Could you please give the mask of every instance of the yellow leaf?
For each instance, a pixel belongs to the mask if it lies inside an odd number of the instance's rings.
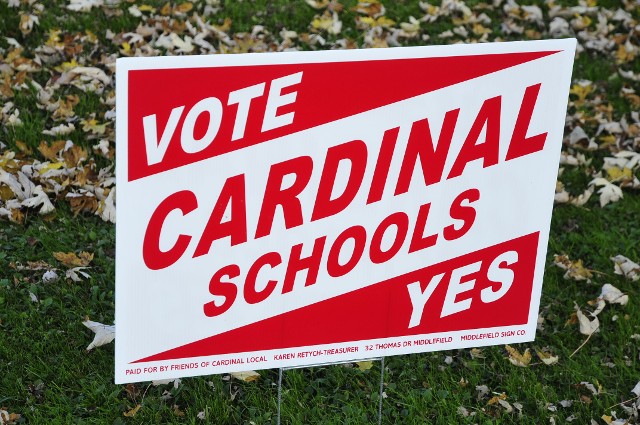
[[[60,40],[60,36],[62,33],[62,31],[58,29],[50,29],[49,31],[49,35],[47,41],[46,40],[45,45],[52,47],[56,47],[60,48],[64,47],[64,45]]]
[[[95,33],[89,30],[85,30],[86,40],[92,43],[97,43],[99,40]]]
[[[254,371],[242,371],[240,372],[231,372],[230,374],[233,378],[244,381],[245,382],[250,382],[258,380],[260,378],[260,374]]]
[[[607,174],[607,180],[613,182],[624,181],[628,181],[633,180],[633,174],[631,169],[625,166],[623,169],[614,166],[606,170]]]
[[[137,413],[140,410],[141,406],[139,403],[137,406],[122,414],[126,417],[134,417]]]
[[[574,103],[583,103],[588,95],[594,91],[594,89],[590,82],[587,84],[574,84],[571,88],[569,93],[575,95],[579,98]]]
[[[90,119],[88,120],[81,120],[82,127],[83,131],[88,132],[95,134],[103,135],[106,130],[107,123],[99,124],[96,119]]]
[[[186,3],[182,3],[175,8],[175,11],[179,13],[186,13],[192,10],[193,8],[193,4],[189,2],[184,2]]]
[[[63,252],[54,252],[53,256],[64,265],[68,267],[80,267],[78,266],[86,267],[92,260],[95,254],[82,251],[78,256],[72,252],[65,253]]]
[[[395,21],[384,16],[382,16],[378,18],[376,22],[378,26],[384,27],[388,28],[393,26],[397,23]]]
[[[147,12],[154,13],[156,12],[156,8],[152,6],[145,4],[138,6],[138,9],[142,12]]]
[[[60,65],[54,68],[57,71],[61,72],[65,72],[77,67],[80,66],[74,57],[71,61],[65,62],[64,62]]]
[[[373,361],[362,361],[360,362],[356,362],[356,363],[358,367],[361,371],[365,371],[371,369],[373,364]]]
[[[316,16],[313,20],[311,24],[312,27],[317,30],[327,30],[332,26],[333,22],[333,21],[332,17],[330,13],[325,12],[322,16]]]
[[[0,199],[4,201],[6,201],[15,197],[15,195],[11,189],[7,186],[3,184],[0,184]]]
[[[505,347],[509,354],[509,361],[514,365],[520,367],[527,367],[531,361],[532,357],[530,352],[527,347],[522,355],[517,349],[507,345]]]
[[[50,163],[40,168],[38,172],[41,175],[51,170],[56,170],[62,168],[65,164],[61,162],[56,162],[54,163]]]
[[[162,8],[160,12],[163,16],[167,16],[171,14],[172,13],[172,9],[170,3],[167,2]]]
[[[476,35],[481,35],[491,33],[492,31],[491,29],[487,28],[482,25],[478,23],[477,23],[473,25],[472,32]]]
[[[616,138],[614,135],[610,134],[608,135],[604,135],[599,137],[599,139],[602,143],[602,147],[605,147],[616,144]]]
[[[131,50],[131,46],[129,42],[126,41],[121,44],[123,51],[124,54],[129,54]]]
[[[555,254],[554,257],[554,264],[559,267],[566,271],[563,277],[567,279],[571,278],[577,281],[582,280],[590,281],[592,274],[590,270],[584,267],[582,260],[571,261],[567,255],[559,255]]]

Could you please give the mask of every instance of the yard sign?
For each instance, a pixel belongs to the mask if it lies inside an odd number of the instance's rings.
[[[362,50],[117,59],[117,176],[118,202],[116,281],[116,383],[351,360],[408,353],[534,340],[575,43],[573,39],[546,41]]]

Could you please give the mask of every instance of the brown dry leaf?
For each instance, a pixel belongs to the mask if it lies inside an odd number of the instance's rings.
[[[141,407],[140,403],[133,408],[122,414],[126,417],[134,417],[140,409]]]
[[[9,75],[10,74],[5,74],[3,79],[0,82],[0,95],[4,98],[11,98],[15,95],[14,94],[11,84],[11,79]]]
[[[242,371],[240,372],[231,372],[230,374],[233,378],[244,381],[245,382],[250,382],[258,380],[261,377],[260,374],[254,371]]]
[[[503,401],[507,399],[507,395],[504,392],[499,395],[496,395],[490,399],[487,403],[487,405],[491,405],[498,404],[500,400],[504,400]]]
[[[39,152],[48,160],[56,162],[58,158],[58,154],[63,150],[66,144],[65,140],[59,140],[54,142],[50,145],[46,142],[42,140],[38,148]]]
[[[87,151],[83,148],[79,146],[74,144],[74,145],[67,147],[64,151],[62,155],[66,163],[67,167],[72,168],[78,166],[80,162],[87,160],[88,156]]]
[[[532,357],[529,348],[526,348],[522,355],[518,350],[514,348],[507,344],[505,347],[509,354],[509,361],[514,365],[520,367],[528,367],[531,361]]]
[[[13,425],[17,424],[20,420],[22,415],[14,413],[10,413],[3,407],[1,408],[0,409],[0,424]]]
[[[365,371],[371,369],[373,365],[373,361],[362,361],[360,362],[356,362],[357,366],[358,367],[360,371]]]
[[[32,149],[24,142],[20,140],[16,140],[18,141],[15,141],[16,146],[20,152],[21,152],[27,155],[32,155],[33,153]]]
[[[93,258],[95,254],[83,251],[78,255],[72,252],[65,253],[63,252],[54,252],[53,256],[64,265],[70,268],[75,267],[85,267],[89,265]]]
[[[385,7],[381,4],[379,0],[371,0],[367,1],[359,1],[357,5],[351,9],[364,15],[375,18],[385,14]]]
[[[84,212],[95,213],[99,208],[99,203],[96,197],[92,194],[87,192],[87,193],[78,194],[72,193],[67,194],[66,199],[68,199],[70,206],[76,217],[79,213]]]

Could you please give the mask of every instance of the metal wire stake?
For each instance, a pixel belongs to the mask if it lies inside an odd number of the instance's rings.
[[[385,358],[383,355],[381,358],[381,370],[380,379],[379,396],[378,417],[378,425],[381,425],[382,421],[382,410],[383,394],[384,374],[385,362]]]
[[[278,391],[277,412],[277,425],[281,425],[281,412],[282,390],[282,386],[283,368],[279,368],[278,387]]]

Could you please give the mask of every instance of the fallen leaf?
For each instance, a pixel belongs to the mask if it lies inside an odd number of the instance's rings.
[[[85,350],[89,351],[92,349],[109,343],[113,341],[115,337],[115,325],[105,325],[98,322],[94,322],[89,320],[86,320],[81,323],[95,333],[94,339]]]
[[[126,417],[134,417],[140,409],[141,407],[140,403],[133,408],[122,414]]]
[[[598,177],[591,181],[588,185],[594,185],[602,188],[597,191],[600,195],[600,203],[601,207],[603,207],[610,203],[616,202],[623,198],[622,189],[604,178]]]
[[[5,408],[1,408],[0,411],[0,425],[13,425],[17,424],[20,420],[22,415],[14,413],[10,413],[6,410],[3,409]]]
[[[640,397],[640,380],[631,391],[634,394],[638,397]]]
[[[516,349],[510,346],[511,345],[506,345],[505,348],[509,354],[509,361],[514,365],[520,367],[528,367],[531,361],[532,357],[529,348],[526,348],[523,354],[522,354]]]
[[[575,304],[576,315],[579,325],[579,330],[581,334],[589,336],[598,331],[600,326],[598,318],[594,316],[593,320],[589,320],[581,311],[577,304]]]
[[[558,363],[559,359],[559,356],[554,356],[552,353],[541,350],[535,349],[537,355],[544,364],[548,365],[552,365]]]
[[[474,412],[470,413],[464,406],[459,406],[457,409],[457,414],[463,417],[468,417],[474,413],[476,412]]]
[[[75,268],[68,269],[65,273],[66,278],[70,279],[75,282],[79,282],[82,281],[82,278],[89,279],[91,276],[83,270],[85,270],[89,268],[87,267],[73,267]]]
[[[357,366],[358,367],[360,371],[365,371],[371,369],[373,365],[373,361],[362,361],[360,362],[356,362]]]
[[[174,390],[178,388],[181,382],[181,378],[175,378],[173,379],[157,380],[153,380],[152,383],[153,386],[166,385],[170,383],[173,383]]]
[[[614,263],[614,273],[616,274],[625,276],[628,280],[637,281],[640,279],[640,265],[632,261],[628,258],[622,255],[618,255],[610,258]]]
[[[485,385],[478,385],[477,387],[476,385],[477,398],[478,400],[482,399],[487,395],[489,394],[489,388]]]
[[[54,252],[53,256],[64,265],[70,268],[75,267],[85,267],[89,265],[93,258],[95,254],[83,251],[77,255],[72,252],[63,253],[65,252]]]
[[[51,283],[53,283],[58,280],[59,277],[57,273],[53,270],[48,270],[43,274],[42,278],[42,282],[46,284]]]
[[[629,299],[628,295],[623,294],[619,289],[612,285],[607,283],[603,285],[599,298],[611,304],[617,304],[626,305]]]
[[[483,350],[478,348],[474,348],[470,349],[470,354],[472,358],[483,359],[485,358],[485,355],[483,354]]]
[[[554,254],[554,264],[564,270],[567,270],[563,277],[567,279],[571,278],[577,281],[586,280],[589,284],[592,274],[590,270],[584,267],[582,260],[573,261],[566,255],[560,255]]]
[[[596,380],[597,385],[598,383],[598,388],[595,387],[594,384],[590,383],[586,381],[582,381],[577,385],[584,388],[588,390],[594,395],[599,395],[602,391],[602,389],[600,385]]]
[[[250,382],[258,380],[261,377],[260,374],[254,371],[242,371],[240,372],[231,372],[230,374],[233,378],[244,381],[245,382]]]
[[[503,392],[502,394],[496,395],[490,399],[487,403],[487,405],[490,405],[499,404],[500,399],[501,400],[506,400],[507,396],[506,393]]]

